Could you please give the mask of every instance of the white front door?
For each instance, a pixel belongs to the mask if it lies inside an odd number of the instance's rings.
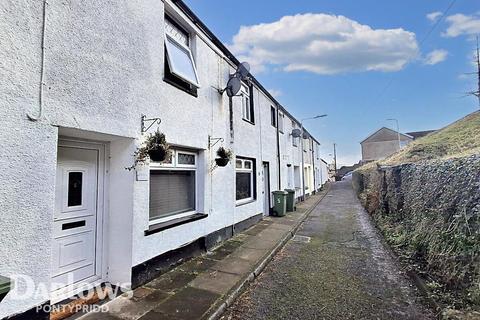
[[[99,171],[99,165],[103,159],[102,149],[94,146],[90,148],[86,145],[72,144],[59,142],[56,181],[56,193],[53,238],[52,271],[52,282],[54,286],[54,290],[64,288],[82,282],[94,281],[101,277],[101,265],[99,257],[101,242],[101,210],[99,210],[99,182],[103,181],[103,173]]]
[[[266,161],[263,164],[263,179],[264,187],[263,191],[264,199],[264,216],[266,216],[270,215],[270,207],[271,209],[270,202],[270,186],[269,165]]]

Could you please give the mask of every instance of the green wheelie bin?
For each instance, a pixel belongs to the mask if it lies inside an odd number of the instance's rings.
[[[273,210],[275,216],[281,217],[285,216],[287,207],[286,204],[287,197],[288,193],[284,191],[275,191],[273,192],[274,202],[274,206]]]
[[[296,206],[295,191],[294,189],[286,189],[284,190],[288,193],[287,198],[286,208],[287,212],[291,212],[296,210]]]

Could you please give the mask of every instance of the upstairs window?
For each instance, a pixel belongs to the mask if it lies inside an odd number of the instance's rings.
[[[292,146],[297,147],[298,145],[298,143],[299,137],[293,137],[292,135]],[[292,121],[292,129],[296,129],[297,127],[296,122],[294,121]]]
[[[279,112],[278,119],[278,125],[279,131],[280,133],[284,133],[284,114],[281,112]]]
[[[169,17],[165,15],[165,80],[183,90],[196,95],[196,89],[200,87],[195,63],[192,52],[190,48],[191,43],[189,33]]]
[[[275,107],[271,106],[271,125],[276,128],[277,126],[277,116]]]
[[[252,96],[252,89],[251,87],[247,85],[242,83],[241,90],[240,94],[242,98],[242,113],[243,119],[249,122],[254,123],[254,108]]]

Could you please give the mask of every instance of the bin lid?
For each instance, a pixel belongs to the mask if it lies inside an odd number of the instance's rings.
[[[291,193],[295,193],[295,190],[293,189],[285,189],[286,192]]]
[[[289,193],[285,191],[280,191],[280,190],[279,191],[275,191],[271,192],[274,194],[281,195],[286,195]]]

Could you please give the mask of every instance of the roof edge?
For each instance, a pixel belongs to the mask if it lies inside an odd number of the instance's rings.
[[[205,34],[214,45],[218,47],[223,54],[235,64],[239,66],[240,62],[231,52],[205,24],[201,20],[186,4],[183,0],[171,0],[191,21],[193,23]],[[287,111],[285,107],[276,99],[272,95],[252,74],[250,74],[252,80],[255,84],[269,99],[273,101],[276,106],[281,108],[284,113],[297,122],[300,123],[300,121],[294,117],[291,113]],[[304,130],[315,142],[320,143],[315,137],[308,132],[305,128]]]

